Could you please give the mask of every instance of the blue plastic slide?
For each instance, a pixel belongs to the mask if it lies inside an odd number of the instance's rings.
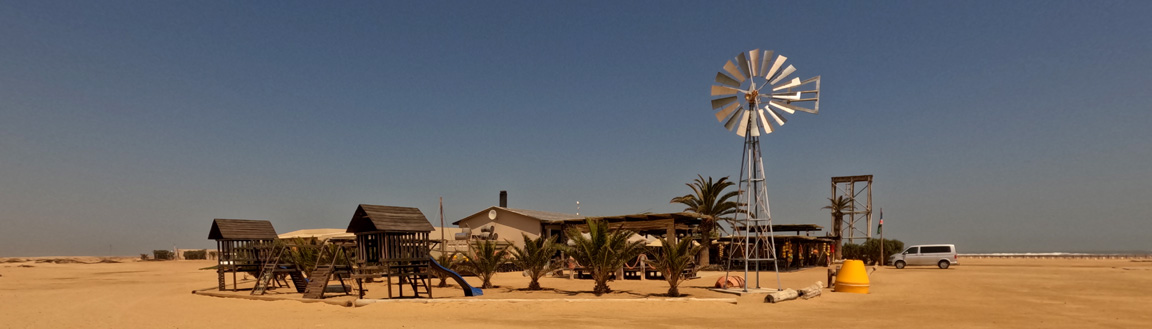
[[[472,297],[484,295],[482,289],[473,287],[468,284],[461,275],[449,269],[444,267],[436,261],[434,257],[430,257],[431,262],[431,266],[439,271],[447,273],[464,289],[465,296]]]

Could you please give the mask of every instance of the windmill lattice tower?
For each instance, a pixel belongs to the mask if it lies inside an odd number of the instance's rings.
[[[716,118],[730,131],[735,130],[738,135],[745,138],[738,186],[740,210],[730,224],[740,240],[731,244],[739,249],[729,253],[727,271],[731,272],[734,262],[741,262],[746,280],[743,291],[748,292],[750,270],[756,274],[755,287],[760,288],[760,267],[770,262],[777,279],[777,290],[782,289],[780,281],[772,220],[766,185],[763,161],[759,138],[762,129],[766,135],[774,131],[773,122],[778,128],[787,122],[781,112],[793,115],[796,111],[818,114],[820,76],[801,81],[799,78],[787,78],[797,69],[791,65],[781,69],[787,57],[781,55],[772,60],[774,51],[757,49],[737,55],[735,65],[731,59],[724,64],[723,71],[716,73],[715,82],[719,84],[711,86],[711,96],[723,96],[711,101]],[[813,106],[808,108],[796,105],[796,103]],[[798,89],[809,85],[813,88],[805,90]]]

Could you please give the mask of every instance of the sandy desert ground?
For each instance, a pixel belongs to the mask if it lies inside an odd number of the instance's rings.
[[[602,297],[603,301],[562,301],[591,299],[592,281],[550,277],[541,281],[547,291],[523,292],[528,280],[519,273],[502,273],[494,279],[497,288],[486,290],[480,301],[464,297],[458,288],[434,289],[437,300],[450,299],[460,302],[391,302],[352,307],[289,300],[267,301],[212,297],[191,292],[215,286],[215,271],[198,269],[214,265],[212,261],[189,261],[65,264],[25,262],[0,262],[0,328],[209,328],[232,327],[256,328],[465,327],[596,327],[627,328],[788,326],[793,327],[921,328],[925,327],[1000,328],[1010,327],[1045,328],[1152,328],[1152,260],[987,259],[961,259],[963,264],[944,271],[934,268],[879,268],[872,274],[870,295],[836,293],[826,290],[819,298],[764,304],[761,296],[735,296],[705,290],[723,273],[707,272],[683,285],[682,292],[697,298],[735,298],[737,303],[718,301],[666,301],[661,295],[668,289],[664,281],[614,281],[610,285],[616,292]],[[784,287],[800,288],[825,279],[826,268],[815,268],[782,274]],[[386,294],[380,285],[370,287],[369,298]],[[764,275],[761,285],[774,287],[774,275]],[[284,287],[272,295],[293,298]],[[499,299],[534,299],[511,302]],[[80,260],[93,263],[97,257]]]

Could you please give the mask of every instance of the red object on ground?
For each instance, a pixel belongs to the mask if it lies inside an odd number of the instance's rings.
[[[721,276],[716,282],[714,286],[716,288],[740,288],[744,287],[745,283],[745,279],[743,277],[735,276]]]

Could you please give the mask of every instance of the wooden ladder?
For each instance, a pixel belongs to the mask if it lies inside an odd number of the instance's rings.
[[[308,284],[308,280],[304,276],[302,272],[298,270],[296,270],[289,273],[293,284],[296,289],[298,293],[302,293],[306,292],[306,287]]]
[[[261,295],[265,293],[274,275],[276,268],[279,264],[279,261],[283,253],[286,248],[274,247],[266,258],[261,268],[260,275],[253,290],[252,290],[251,295]]]

